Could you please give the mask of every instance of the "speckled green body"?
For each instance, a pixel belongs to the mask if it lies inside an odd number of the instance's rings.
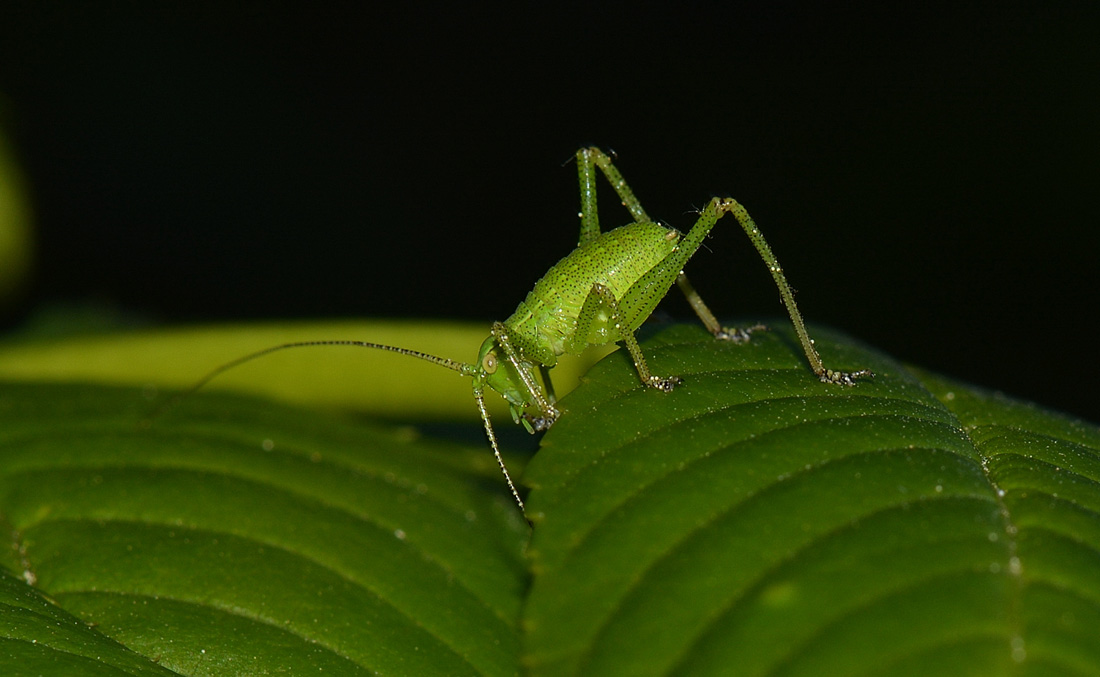
[[[550,269],[536,284],[511,317],[504,321],[512,342],[527,359],[547,367],[555,365],[558,356],[565,353],[578,354],[589,345],[601,345],[622,339],[621,332],[614,327],[607,308],[598,312],[584,336],[577,336],[578,318],[595,284],[602,284],[611,290],[617,301],[623,301],[628,291],[646,274],[654,270],[661,261],[676,251],[680,238],[679,232],[654,223],[642,221],[613,229],[580,246]],[[675,281],[674,274],[660,285],[651,286],[639,300],[623,306],[625,330],[634,331],[647,318]]]

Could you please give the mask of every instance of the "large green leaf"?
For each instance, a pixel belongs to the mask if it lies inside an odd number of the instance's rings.
[[[281,672],[348,674],[514,674],[518,645],[515,624],[525,580],[520,553],[528,528],[497,484],[494,463],[479,443],[458,445],[419,439],[411,429],[381,429],[256,400],[223,396],[197,396],[146,426],[141,417],[151,406],[138,389],[8,383],[0,391],[0,513],[10,539],[3,560],[10,575],[3,578],[1,674],[156,674],[167,668],[185,674],[263,674]]]
[[[665,331],[645,345],[654,372],[683,375],[685,383],[669,394],[637,388],[629,361],[611,356],[591,371],[525,473],[535,527],[528,553],[535,576],[525,613],[527,664],[533,674],[942,675],[1100,674],[1100,430],[955,384],[817,333],[822,353],[833,368],[872,367],[878,377],[849,389],[816,382],[787,331],[761,336],[745,346],[721,345],[693,326]]]
[[[455,440],[428,438],[411,427],[375,424],[241,396],[201,394],[143,427],[152,404],[143,388],[67,383],[49,356],[59,343],[21,345],[0,351],[0,371],[33,380],[32,355],[53,380],[0,383],[0,518],[11,543],[0,560],[0,674],[260,674],[274,672],[380,673],[405,675],[530,674],[949,675],[1100,674],[1100,429],[906,367],[818,329],[818,345],[831,368],[872,367],[877,378],[848,389],[816,382],[791,335],[778,324],[746,345],[720,344],[694,325],[668,328],[642,344],[655,372],[685,377],[672,394],[643,389],[623,351],[604,359],[561,404],[564,412],[523,475],[534,530],[528,533],[473,422],[431,428]],[[109,368],[114,384],[136,379],[140,355]],[[402,374],[409,364],[397,358],[376,368]],[[116,356],[146,344],[121,337]],[[343,376],[369,391],[383,381]],[[110,336],[87,341],[105,356]],[[467,383],[456,401],[472,413]],[[179,346],[153,353],[163,360],[181,354]],[[80,350],[78,339],[53,355]]]

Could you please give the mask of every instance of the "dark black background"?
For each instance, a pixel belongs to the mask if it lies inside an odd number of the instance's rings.
[[[890,354],[957,377],[1098,420],[1095,319],[1100,292],[1097,190],[1100,144],[1100,13],[1089,5],[969,3],[947,12],[899,3],[852,4],[772,2],[680,6],[457,5],[396,3],[7,3],[0,10],[0,84],[5,121],[31,181],[39,231],[38,275],[30,300],[9,326],[50,302],[96,303],[165,322],[284,317],[440,316],[488,321],[506,317],[539,276],[576,243],[577,192],[571,154],[583,143],[609,148],[651,215],[685,230],[711,195],[733,195],[747,206],[771,241],[811,322],[830,324]],[[766,271],[732,220],[721,224],[689,268],[699,289],[721,316],[751,319],[783,313]],[[604,209],[605,224],[626,222],[626,212]],[[691,317],[678,299],[663,306],[674,316]]]

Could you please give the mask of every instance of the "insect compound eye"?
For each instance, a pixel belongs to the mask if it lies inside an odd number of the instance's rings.
[[[486,373],[493,374],[497,370],[498,362],[495,352],[489,351],[484,357],[482,361],[482,367]]]

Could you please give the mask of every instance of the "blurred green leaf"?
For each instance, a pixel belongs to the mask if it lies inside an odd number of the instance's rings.
[[[317,340],[363,340],[411,348],[459,361],[476,360],[477,350],[490,331],[487,325],[426,320],[382,321],[308,321],[150,329],[111,333],[94,332],[42,338],[36,330],[0,343],[0,379],[140,385],[150,390],[158,387],[187,388],[216,367],[247,354],[287,342]],[[275,353],[224,373],[203,389],[260,394],[290,403],[351,409],[403,420],[478,420],[469,380],[456,373],[422,361],[388,352],[342,346],[299,348]],[[563,359],[553,373],[559,395],[573,389],[581,374],[607,350],[580,358]],[[495,415],[507,416],[507,408],[500,398],[486,399]]]
[[[27,285],[34,255],[31,210],[24,179],[13,152],[0,129],[0,308],[13,303]]]

